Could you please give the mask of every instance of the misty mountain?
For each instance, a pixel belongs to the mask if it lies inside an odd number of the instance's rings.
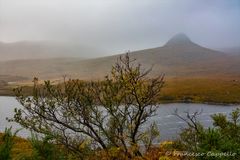
[[[136,63],[141,63],[144,69],[145,68],[153,67],[152,76],[158,75],[162,73],[169,77],[191,77],[195,76],[199,77],[206,76],[236,76],[240,75],[240,59],[230,55],[203,47],[193,42],[184,34],[178,34],[171,38],[164,46],[155,48],[136,51],[130,53],[130,58],[137,59]],[[84,60],[75,58],[63,59],[33,60],[19,60],[4,62],[0,62],[0,74],[4,74],[19,75],[30,78],[36,76],[42,79],[47,79],[58,78],[63,75],[67,75],[72,78],[89,79],[98,79],[103,77],[110,72],[112,66],[119,58],[119,56],[124,54],[120,54],[111,56]]]
[[[224,52],[225,53],[233,55],[240,55],[240,46],[238,46],[234,47],[224,48],[218,49]]]
[[[22,42],[6,43],[0,42],[0,61],[4,61],[20,59],[46,59],[50,58],[69,57],[87,58],[91,57],[97,53],[102,53],[103,51],[99,49],[97,49],[90,47],[82,46],[75,43],[61,43],[41,41],[34,42],[28,41],[20,41]]]
[[[136,51],[130,53],[130,57],[137,60],[137,64],[138,63],[142,64],[143,68],[148,68],[153,67],[152,75],[158,75],[162,73],[172,77],[177,76],[213,76],[235,74],[239,74],[238,68],[240,59],[233,58],[233,57],[218,51],[212,50],[201,46],[191,41],[186,35],[182,34],[178,34],[171,38],[164,46],[155,48]],[[120,55],[113,55],[115,56],[104,57],[95,59],[85,60],[78,64],[72,64],[73,66],[85,66],[85,69],[80,72],[83,77],[98,78],[104,75],[110,71],[112,65],[116,62]],[[89,73],[95,73],[90,75]]]

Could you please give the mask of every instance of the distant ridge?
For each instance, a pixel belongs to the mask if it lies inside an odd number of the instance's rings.
[[[203,47],[193,42],[184,34],[177,34],[170,39],[164,46],[160,47],[136,51],[130,53],[130,58],[137,59],[137,62],[142,64],[143,68],[148,68],[153,66],[153,68],[151,76],[155,76],[163,73],[167,76],[174,77],[191,77],[196,76],[200,77],[205,76],[207,77],[212,76],[240,76],[240,57],[234,57],[224,53]],[[90,59],[81,60],[75,59],[63,60],[20,60],[16,61],[0,62],[0,75],[5,75],[9,74],[14,76],[19,75],[31,78],[35,76],[41,79],[61,78],[63,75],[67,75],[72,78],[87,79],[102,79],[105,75],[110,74],[111,66],[114,65],[121,54],[112,56]]]
[[[92,47],[84,46],[77,44],[78,43],[69,42],[63,43],[65,42],[59,42],[37,41],[20,41],[18,42],[14,42],[10,43],[0,42],[0,61],[17,60],[22,59],[20,60],[33,59],[38,59],[59,58],[63,58],[67,56],[70,57],[85,59],[87,56],[88,58],[95,54],[104,52],[100,49],[97,49]],[[80,54],[83,57],[79,57]]]

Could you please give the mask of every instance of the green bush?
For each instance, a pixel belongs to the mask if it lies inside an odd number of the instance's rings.
[[[42,139],[39,139],[37,135],[32,134],[32,136],[30,140],[29,140],[31,143],[33,151],[33,153],[31,157],[28,159],[37,160],[62,160],[66,159],[63,153],[57,145],[51,142],[52,138],[51,136],[46,136]]]
[[[211,116],[213,120],[213,127],[209,128],[205,128],[198,122],[196,118],[197,114],[193,114],[191,117],[188,113],[187,119],[184,119],[187,123],[189,127],[183,130],[178,141],[176,141],[175,146],[177,149],[191,153],[203,153],[203,156],[195,157],[196,159],[217,160],[233,160],[240,159],[240,110],[239,108],[231,112],[229,120],[226,115],[222,114],[215,114]],[[183,117],[180,118],[183,119]]]
[[[12,128],[10,127],[11,128],[6,128],[4,133],[0,141],[0,159],[3,160],[10,160],[11,158],[11,151],[13,147],[14,143],[14,138],[19,130],[18,130],[13,133],[12,132]]]

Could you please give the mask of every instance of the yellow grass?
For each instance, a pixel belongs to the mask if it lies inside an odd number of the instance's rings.
[[[14,137],[14,143],[13,148],[11,152],[11,156],[13,160],[21,159],[21,157],[26,156],[30,156],[32,153],[32,148],[30,142],[26,139],[25,139],[18,137]],[[0,139],[2,139],[3,133],[0,133]],[[2,143],[0,140],[0,144]]]
[[[219,78],[215,77],[217,78],[175,78],[167,79],[164,87],[162,91],[163,96],[162,100],[169,101],[179,101],[194,102],[198,102],[203,103],[201,102],[218,103],[240,103],[240,79],[236,78]]]
[[[184,102],[205,103],[217,103],[222,104],[220,103],[231,104],[240,104],[240,77],[206,77],[176,78],[171,78],[165,78],[165,84],[162,91],[162,96],[159,102],[164,102],[168,103],[175,102]],[[14,96],[14,93],[12,92],[13,88],[20,86],[24,87],[25,93],[31,93],[33,82],[26,82],[7,86],[1,87],[0,85],[0,95],[7,95]],[[51,81],[56,84],[58,82],[63,82],[59,80],[55,79]],[[43,80],[38,83],[43,84]]]
[[[180,160],[183,158],[179,157],[175,157],[172,155],[167,155],[166,153],[170,151],[168,151],[169,147],[167,147],[173,143],[171,141],[167,141],[159,144],[159,146],[156,146],[152,148],[145,154],[143,158],[139,157],[134,158],[134,160],[144,160],[142,159],[149,160],[159,160],[157,159],[166,160],[164,159],[171,160]],[[29,140],[18,137],[15,137],[14,140],[14,144],[13,148],[11,152],[11,158],[14,160],[18,160],[24,157],[31,157],[33,151],[30,143]],[[109,159],[108,155],[106,155],[104,151],[100,151],[93,157],[89,157],[90,160],[92,159],[96,159],[96,156],[100,156],[99,159],[107,160]],[[118,151],[113,148],[109,150],[109,154],[124,154],[122,153],[117,153]],[[118,158],[124,157],[124,155],[118,155]],[[3,133],[0,133],[0,140],[1,140]],[[0,141],[0,145],[2,142]],[[110,155],[113,156],[115,155]]]

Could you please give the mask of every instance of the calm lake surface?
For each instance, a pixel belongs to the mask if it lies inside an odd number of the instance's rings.
[[[205,127],[207,127],[211,126],[212,122],[210,115],[217,113],[221,113],[229,115],[233,109],[235,109],[240,106],[225,106],[219,105],[197,104],[193,104],[177,103],[174,103],[170,104],[160,104],[157,110],[157,115],[151,118],[149,122],[151,122],[155,121],[158,126],[160,130],[161,138],[161,140],[174,139],[176,138],[181,128],[183,128],[187,125],[184,122],[174,115],[173,114],[176,108],[177,108],[179,114],[184,116],[185,114],[184,112],[188,111],[191,113],[202,110],[202,114],[199,116],[199,120],[203,123]],[[15,130],[20,128],[22,127],[14,123],[9,123],[6,119],[6,117],[10,117],[9,118],[13,117],[14,113],[14,108],[19,107],[21,107],[19,103],[16,101],[14,97],[8,97],[0,96],[0,132],[4,131],[5,127],[9,127],[12,126],[13,130]],[[21,130],[18,134],[18,135],[23,137],[27,137],[31,134],[29,132],[25,130]],[[151,123],[147,123],[145,126],[147,127]]]

